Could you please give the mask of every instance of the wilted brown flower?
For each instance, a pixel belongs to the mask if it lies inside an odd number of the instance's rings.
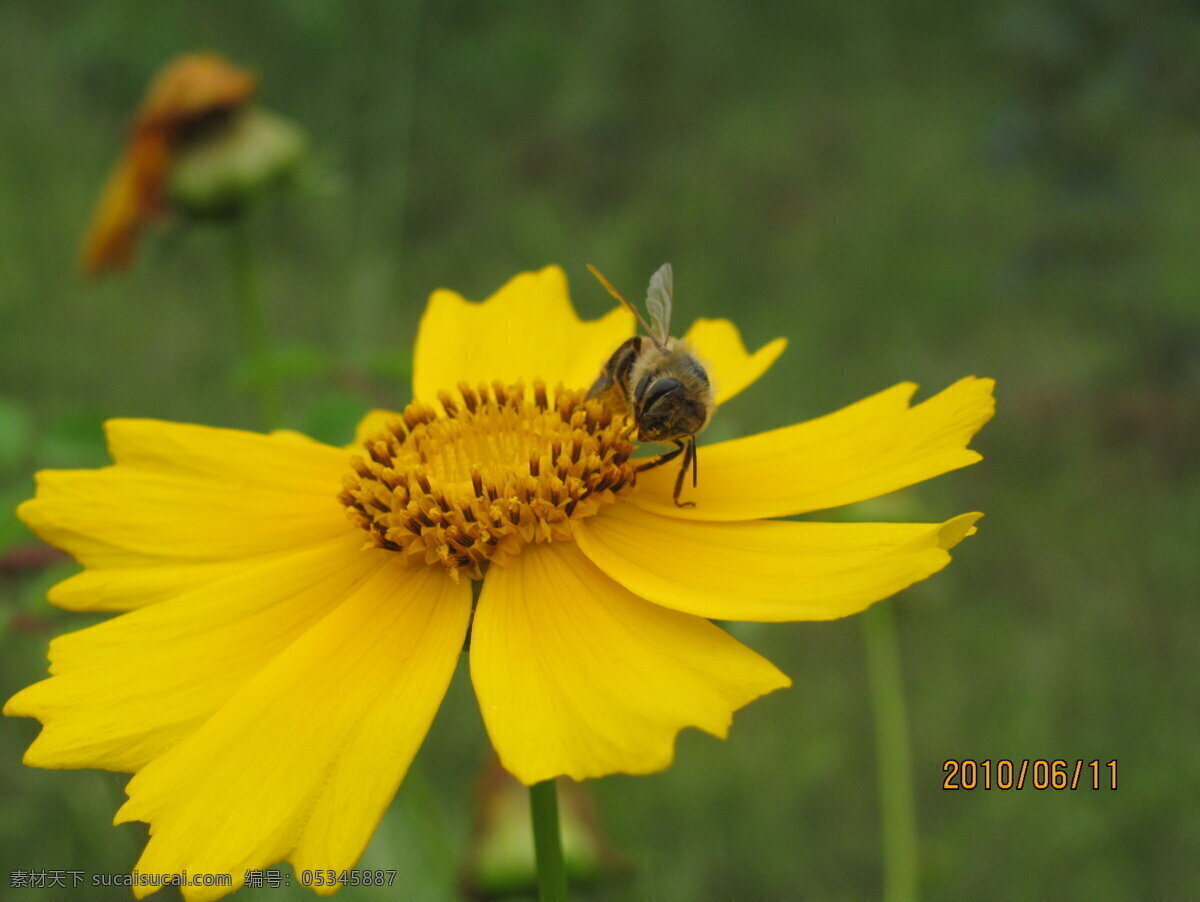
[[[88,273],[127,268],[133,259],[140,225],[166,212],[165,193],[173,161],[182,149],[248,103],[257,86],[257,77],[214,54],[195,54],[179,57],[164,68],[154,80],[132,123],[129,140],[101,195],[83,243],[82,264]]]

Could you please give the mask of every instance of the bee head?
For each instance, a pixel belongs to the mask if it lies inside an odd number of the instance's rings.
[[[694,435],[705,425],[708,415],[707,406],[679,380],[673,377],[662,377],[649,384],[640,400],[637,419],[639,436],[642,441],[663,441],[686,435]]]

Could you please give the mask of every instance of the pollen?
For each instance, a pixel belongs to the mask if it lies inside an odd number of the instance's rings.
[[[551,392],[539,381],[528,395],[523,386],[495,383],[474,388],[461,382],[456,393],[442,391],[438,396],[442,410],[416,401],[363,443],[364,454],[354,456],[340,496],[351,520],[369,534],[373,545],[399,553],[404,562],[445,567],[455,579],[481,579],[490,561],[502,566],[530,543],[571,540],[571,521],[588,517],[635,485],[631,420],[578,391],[560,388]]]

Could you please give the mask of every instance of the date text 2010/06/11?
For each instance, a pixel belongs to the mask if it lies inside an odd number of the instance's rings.
[[[943,762],[942,769],[945,775],[942,786],[944,790],[998,789],[1002,790],[1031,788],[1039,790],[1118,789],[1118,761],[1114,759],[1108,761],[1077,759],[1070,761],[1062,759],[948,759]]]

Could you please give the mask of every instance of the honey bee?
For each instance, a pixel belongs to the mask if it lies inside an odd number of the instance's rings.
[[[695,502],[680,502],[684,478],[690,467],[693,489],[697,484],[697,461],[696,436],[707,424],[715,407],[714,394],[707,372],[687,342],[670,336],[673,289],[673,272],[669,263],[660,267],[650,279],[646,301],[650,324],[612,285],[597,269],[589,264],[588,268],[609,293],[632,311],[647,335],[627,339],[610,356],[588,393],[588,398],[599,398],[615,410],[631,416],[637,428],[636,441],[674,443],[675,447],[640,467],[639,472],[666,464],[683,454],[683,460],[675,483],[673,499],[678,507],[694,506]]]

